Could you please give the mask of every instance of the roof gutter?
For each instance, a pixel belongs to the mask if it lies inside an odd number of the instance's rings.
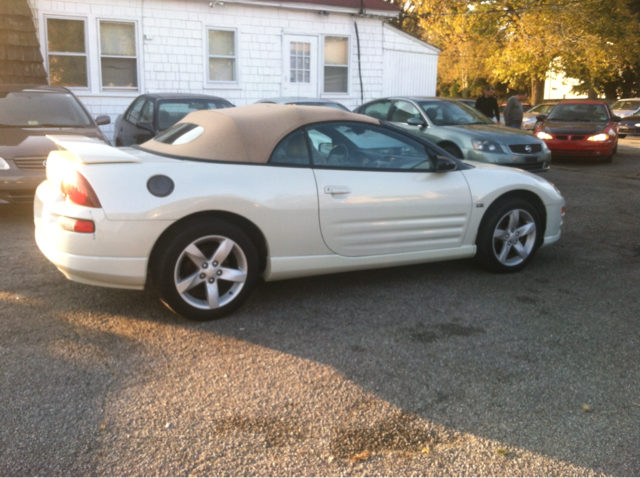
[[[400,12],[381,10],[369,10],[364,14],[364,5],[359,8],[351,8],[320,4],[296,3],[272,1],[252,0],[216,0],[208,2],[211,7],[230,5],[248,5],[258,7],[266,7],[287,9],[292,10],[315,11],[321,11],[331,13],[341,13],[369,17],[392,18],[398,16]]]

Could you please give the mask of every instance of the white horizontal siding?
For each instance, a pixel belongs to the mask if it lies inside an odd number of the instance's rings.
[[[388,50],[384,50],[384,63],[383,96],[435,96],[436,92],[437,70],[438,57],[434,55],[402,51]]]

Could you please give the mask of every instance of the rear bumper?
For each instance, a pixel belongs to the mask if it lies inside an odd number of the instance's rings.
[[[45,256],[69,279],[81,283],[106,287],[143,290],[147,279],[147,265],[152,248],[160,235],[174,221],[111,221],[106,218],[103,210],[78,206],[63,200],[59,191],[51,187],[49,181],[44,181],[37,189],[34,204],[35,237],[37,245]],[[60,216],[94,221],[96,233],[82,233],[72,232],[62,229],[57,221]]]

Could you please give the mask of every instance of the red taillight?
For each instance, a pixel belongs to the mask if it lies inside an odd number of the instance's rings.
[[[79,205],[94,208],[100,208],[101,205],[94,190],[84,176],[72,169],[61,182],[61,191],[64,197],[71,202]]]
[[[61,228],[65,230],[73,232],[86,233],[95,233],[95,225],[93,221],[89,220],[76,219],[63,216],[59,216],[58,219],[58,223]]]

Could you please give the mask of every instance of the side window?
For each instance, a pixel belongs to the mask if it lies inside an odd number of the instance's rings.
[[[428,118],[431,123],[435,125],[443,125],[445,122],[445,115],[443,110],[440,106],[436,105],[429,105],[423,107]]]
[[[140,117],[142,108],[145,102],[145,98],[141,98],[136,101],[127,114],[125,118],[128,121],[134,124],[138,122]]]
[[[396,101],[392,112],[391,121],[395,122],[399,122],[406,123],[409,118],[421,118],[420,112],[413,104],[406,101]]]
[[[383,101],[377,102],[369,105],[363,109],[362,114],[381,120],[386,120],[388,115],[389,110],[391,106],[391,100],[385,100]]]
[[[327,123],[308,127],[306,131],[310,139],[314,165],[335,168],[397,170],[420,169],[428,170],[432,169],[435,156],[422,144],[397,132],[378,126],[359,123],[343,122],[339,123]]]
[[[153,124],[153,103],[150,101],[146,101],[142,109],[141,114],[139,121],[148,123]]]
[[[281,141],[279,145],[274,150],[268,163],[275,164],[302,165],[308,165],[310,164],[308,147],[304,132],[302,130],[298,130]]]

